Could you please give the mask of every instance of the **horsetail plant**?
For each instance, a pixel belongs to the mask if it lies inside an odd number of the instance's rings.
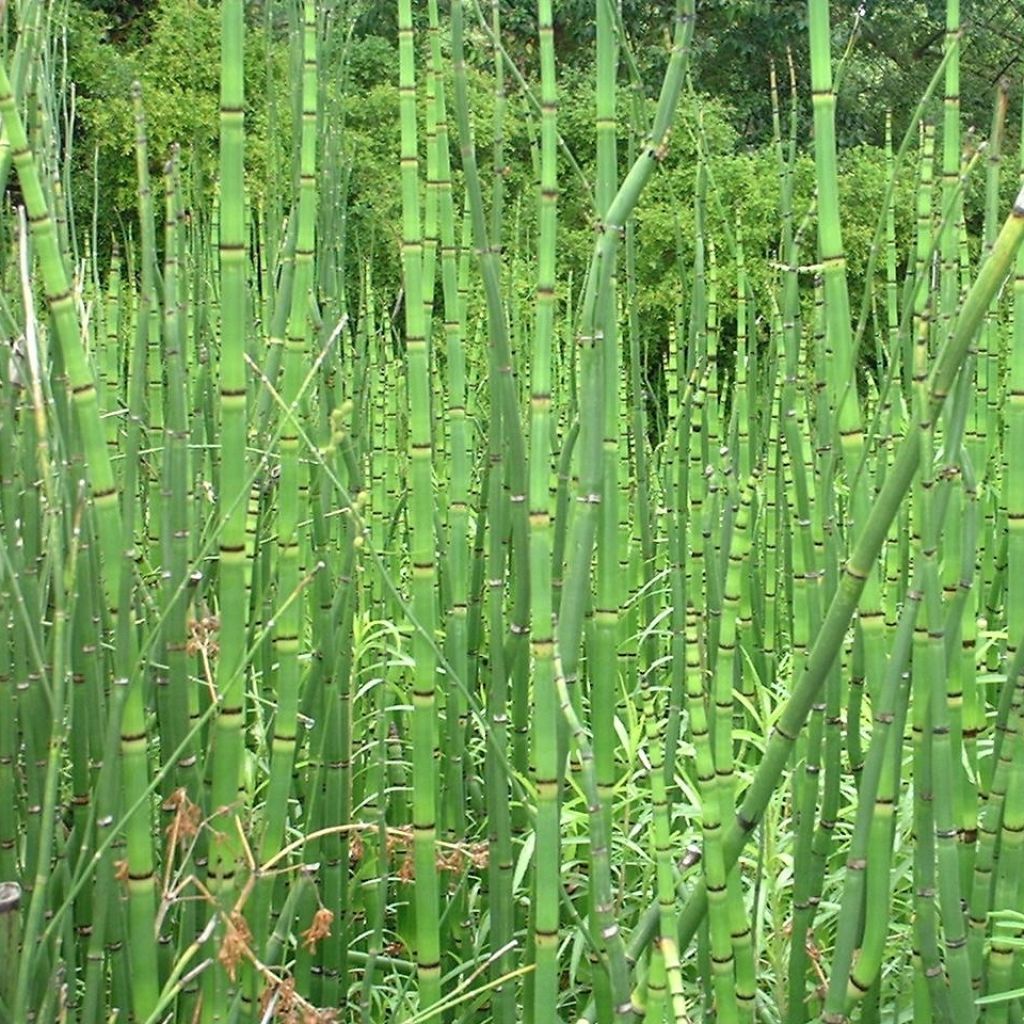
[[[218,463],[219,560],[219,618],[216,687],[218,707],[208,774],[212,776],[211,807],[218,818],[209,856],[207,886],[223,912],[231,908],[241,862],[237,831],[244,742],[246,618],[245,600],[246,450],[247,373],[245,364],[247,289],[247,257],[243,154],[244,143],[243,6],[240,0],[229,0],[221,6],[220,175],[218,235],[220,289],[220,355],[218,369],[220,456]],[[203,1020],[217,1020],[225,995],[223,973],[207,971],[203,994]]]
[[[410,0],[399,0],[402,198],[402,269],[407,297],[405,305],[405,334],[409,379],[409,452],[411,483],[411,524],[412,610],[419,627],[413,639],[416,665],[412,691],[413,823],[414,836],[416,959],[422,1005],[428,1008],[441,1001],[441,964],[438,920],[440,899],[436,858],[437,809],[433,765],[436,743],[436,656],[433,637],[437,622],[435,584],[435,543],[432,486],[432,430],[429,353],[423,302],[422,234],[419,197],[416,96],[412,16]]]
[[[871,169],[884,191],[863,273],[838,139],[834,6],[808,0],[805,58],[789,60],[789,109],[769,76],[776,181],[737,186],[690,52],[703,30],[692,2],[677,0],[666,53],[646,52],[631,11],[595,0],[592,63],[569,69],[559,5],[539,0],[532,21],[498,3],[397,3],[396,84],[362,89],[388,39],[363,39],[377,12],[351,5],[275,0],[254,18],[240,0],[220,4],[220,143],[156,151],[166,115],[138,85],[125,100],[134,129],[137,219],[104,238],[105,160],[77,158],[63,58],[64,9],[29,1],[6,11],[7,52],[0,70],[0,340],[0,958],[0,1021],[498,1021],[850,1020],[1019,1019],[1021,838],[1024,815],[1019,567],[1023,194],[998,228],[1013,91],[998,90],[984,158],[962,152],[960,4],[946,4],[944,56],[898,147],[888,140]],[[809,68],[814,161],[802,154],[799,67]],[[658,97],[646,96],[648,67],[665,68]]]

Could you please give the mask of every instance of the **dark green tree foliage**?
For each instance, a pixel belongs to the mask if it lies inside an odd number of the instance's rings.
[[[120,46],[137,46],[145,40],[152,28],[154,14],[157,4],[151,0],[144,2],[137,0],[80,0],[79,6],[85,11],[100,15],[105,19],[110,40]]]
[[[863,142],[881,146],[885,109],[894,110],[896,131],[901,131],[942,56],[945,4],[936,0],[866,0],[862,4],[844,0],[832,4],[833,53],[844,56],[838,94],[837,131],[841,146]],[[806,31],[806,0],[706,0],[698,3],[693,58],[693,80],[699,91],[719,98],[730,106],[741,143],[760,146],[770,137],[769,64],[774,61],[784,82],[787,60],[791,55],[800,89],[809,88],[808,58],[803,41]],[[969,123],[987,126],[993,89],[1003,75],[1018,83],[1022,58],[1018,41],[1024,36],[1024,6],[1016,2],[974,3],[964,15],[965,41],[962,56],[962,104]],[[664,39],[671,8],[668,3],[624,0],[618,5],[647,87],[653,88],[662,69]],[[555,39],[559,56],[571,63],[576,55],[588,61],[595,33],[593,0],[563,0],[555,5]],[[502,2],[502,22],[507,47],[525,73],[532,74],[536,34],[535,5],[527,0]]]
[[[139,79],[144,89],[155,172],[172,142],[181,142],[199,187],[212,180],[219,67],[215,61],[196,64],[190,56],[197,49],[216,55],[217,8],[194,0],[159,0],[131,4],[116,0],[70,0],[68,54],[77,92],[77,169],[78,213],[92,212],[94,159],[98,181],[100,246],[134,222],[135,180],[127,154],[132,140],[131,81]],[[693,84],[701,98],[703,133],[716,167],[709,219],[726,279],[732,273],[726,223],[742,197],[748,245],[762,251],[774,249],[774,157],[765,145],[770,134],[769,65],[774,60],[782,89],[787,88],[790,53],[796,76],[801,117],[809,119],[804,0],[708,0],[697,5]],[[858,293],[884,180],[879,132],[890,107],[899,133],[941,59],[945,7],[934,0],[874,0],[865,4],[833,3],[833,52],[846,55],[840,65],[837,131],[842,151],[840,173],[847,197],[851,282]],[[355,32],[326,87],[337,92],[345,118],[344,149],[350,163],[350,260],[373,255],[377,282],[398,291],[397,234],[399,195],[389,171],[397,159],[397,132],[381,132],[381,124],[397,124],[397,38],[394,11],[386,4],[347,8],[356,18]],[[277,136],[270,139],[264,97],[270,89],[283,96],[288,61],[289,15],[286,3],[251,7],[246,55],[251,132],[246,158],[251,193],[258,202],[267,173],[291,151],[291,104],[279,103]],[[554,4],[555,43],[561,65],[559,131],[588,182],[592,180],[594,0],[561,0]],[[1013,41],[1024,35],[1024,9],[1013,3],[972,5],[962,59],[963,105],[981,138],[988,123],[994,82],[1019,70],[1021,56]],[[672,138],[669,157],[638,211],[638,230],[646,236],[644,252],[676,252],[677,236],[687,240],[697,140],[692,104],[685,104]],[[671,6],[659,0],[621,0],[621,16],[646,92],[660,79]],[[490,153],[494,98],[491,40],[474,16],[466,27],[471,96],[479,154],[485,165]],[[559,220],[571,267],[580,274],[593,237],[590,192],[566,161],[559,174],[574,186],[564,190]],[[537,88],[536,17],[533,0],[502,0],[503,45],[525,79]],[[646,326],[661,335],[677,301],[669,260],[644,257],[639,270]],[[509,194],[527,194],[533,185],[533,138],[523,118],[507,119],[506,158]],[[810,203],[810,157],[798,167],[797,205]],[[977,235],[981,180],[968,193],[968,225]],[[625,163],[631,141],[624,107],[618,150]],[[523,230],[531,230],[533,211],[529,204],[521,211]],[[524,102],[511,78],[507,84],[512,104]],[[727,295],[722,312],[726,333],[732,313]],[[1015,120],[1003,149],[1015,149]],[[529,273],[523,270],[524,297],[529,292]]]
[[[194,186],[201,188],[211,181],[217,150],[219,11],[216,5],[204,5],[192,0],[165,0],[144,4],[74,0],[68,7],[68,42],[69,76],[76,84],[76,130],[75,207],[83,217],[92,213],[95,192],[101,249],[134,222],[137,184],[131,155],[133,135],[132,81],[141,82],[147,118],[152,173],[159,173],[173,143],[181,144]],[[252,193],[258,200],[267,167],[275,158],[269,148],[290,138],[291,106],[280,103],[281,138],[269,139],[265,98],[273,82],[284,96],[288,56],[285,45],[268,41],[259,21],[250,21],[246,55],[246,77],[253,112],[246,158]],[[137,8],[138,18],[129,17],[129,7]],[[98,187],[93,189],[94,169]]]

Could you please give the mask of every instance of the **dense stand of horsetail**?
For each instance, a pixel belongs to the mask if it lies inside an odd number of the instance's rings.
[[[221,0],[219,157],[215,182],[198,180],[185,148],[150,152],[145,89],[134,88],[137,219],[113,240],[91,239],[66,189],[69,95],[59,76],[59,5],[23,0],[7,5],[0,79],[0,614],[0,1022],[595,1022],[1022,1021],[1024,994],[1024,196],[1001,203],[1024,160],[1002,143],[1014,113],[1000,90],[984,148],[965,148],[958,105],[960,8],[948,0],[944,54],[903,138],[888,137],[885,190],[862,288],[852,289],[844,244],[829,3],[807,2],[811,97],[763,68],[773,98],[778,220],[772,252],[745,249],[741,206],[717,241],[703,228],[719,195],[689,76],[690,48],[702,29],[692,0],[677,0],[665,37],[664,79],[638,101],[635,55],[615,2],[595,0],[594,174],[572,159],[562,138],[552,0],[536,2],[535,68],[521,69],[502,48],[502,4],[398,0],[398,115],[400,219],[392,232],[400,283],[383,286],[346,231],[347,138],[336,100],[345,87],[346,4],[286,2],[292,93],[274,100],[292,116],[292,149],[256,202],[247,175],[248,101],[244,0]],[[648,258],[636,216],[682,131],[693,133],[691,260],[678,265],[676,314],[657,333],[639,319],[637,261]],[[589,263],[574,274],[561,253],[560,195],[584,194],[594,221]],[[532,189],[511,195],[503,171],[503,127],[515,117],[531,122]],[[492,151],[478,153],[471,62],[493,61]],[[799,146],[814,151],[814,199],[798,200],[793,169]],[[984,195],[980,246],[968,236],[964,197],[975,180]],[[798,138],[798,107],[813,101],[813,139]]]

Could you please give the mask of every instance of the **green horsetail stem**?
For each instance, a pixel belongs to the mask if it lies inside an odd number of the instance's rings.
[[[218,516],[219,536],[219,651],[216,666],[216,691],[219,704],[210,759],[212,778],[210,813],[215,814],[207,881],[211,893],[224,910],[230,907],[239,866],[239,786],[242,775],[244,736],[246,639],[245,558],[246,499],[248,491],[246,441],[247,378],[245,356],[247,312],[247,242],[244,181],[244,5],[242,0],[224,0],[221,9],[220,149],[219,207],[220,355],[217,374],[220,420]],[[219,965],[204,976],[203,1021],[219,1020],[226,1007],[226,977]]]
[[[961,171],[962,150],[960,118],[960,91],[961,25],[959,0],[947,0],[944,45],[945,63],[943,99],[941,193],[944,220],[940,245],[940,266],[938,324],[938,338],[942,341],[952,328],[960,287],[957,272],[958,225],[962,210]]]
[[[836,459],[830,459],[821,491],[830,503],[836,500],[831,475],[840,464],[849,483],[849,500],[828,514],[838,522],[840,533],[848,544],[868,515],[874,490],[872,478],[873,460],[867,460],[864,428],[857,384],[857,348],[853,332],[839,193],[835,125],[836,104],[831,67],[831,33],[828,0],[808,0],[808,15],[814,131],[814,150],[817,211],[818,254],[823,279],[824,351],[820,365],[826,387],[821,390],[823,419],[831,421],[824,431],[819,423],[817,445],[832,444]],[[820,813],[812,847],[808,926],[820,896],[824,864],[839,806],[839,720],[841,697],[840,665],[833,665],[828,672],[823,710],[825,715],[825,773]],[[880,570],[873,560],[863,583],[863,600],[869,609],[880,607]],[[798,964],[806,950],[805,933],[794,928],[791,955]],[[849,548],[841,543],[830,528],[827,533],[835,554],[825,563],[830,569]],[[855,638],[862,643],[860,622],[854,621]],[[804,877],[803,864],[797,866],[798,877]]]
[[[300,458],[300,423],[304,409],[303,386],[308,370],[309,298],[315,279],[315,228],[317,212],[316,163],[317,153],[318,85],[316,13],[313,0],[305,0],[303,7],[300,156],[297,239],[294,256],[294,277],[283,358],[282,403],[279,444],[280,468],[277,503],[277,606],[274,616],[274,645],[277,661],[274,717],[265,829],[260,849],[262,863],[275,856],[283,843],[296,746],[300,672],[299,663],[304,602],[297,596],[301,586],[300,547],[304,538],[300,524],[304,510],[299,479],[307,473]]]
[[[432,468],[432,427],[429,349],[423,302],[423,246],[419,197],[415,59],[411,0],[398,0],[400,67],[402,222],[401,262],[405,290],[405,336],[408,382],[409,421],[408,444],[410,481],[412,610],[421,628],[415,633],[413,643],[415,665],[412,688],[412,732],[415,946],[420,1005],[429,1009],[441,1000],[440,896],[436,852],[437,808],[434,761],[437,738],[436,707],[436,652],[433,635],[437,625],[435,545]]]
[[[949,1006],[958,1019],[971,1020],[975,1017],[960,890],[957,839],[953,809],[952,753],[946,685],[944,621],[936,560],[942,517],[948,504],[949,488],[942,488],[946,500],[939,509],[934,460],[923,458],[913,502],[915,566],[919,568],[923,601],[914,640],[915,654],[912,669],[915,812],[915,895],[918,901],[919,951],[928,979],[933,1013],[939,1014],[948,994]],[[914,414],[921,427],[921,454],[933,450],[932,424],[926,412],[928,314],[921,318],[914,364]],[[930,932],[941,922],[946,986],[941,985],[939,951]],[[953,445],[957,445],[962,418],[955,412],[950,417],[954,425]],[[924,826],[930,828],[933,835],[922,835]]]
[[[656,886],[660,908],[660,932],[658,941],[652,948],[652,965],[659,957],[665,971],[673,1020],[678,1024],[683,1024],[688,1018],[678,951],[672,933],[677,906],[675,890],[671,808],[665,771],[665,754],[663,736],[663,716],[659,711],[653,686],[648,679],[645,683],[645,736],[648,745],[649,775],[653,812],[650,830],[650,841],[655,862]]]
[[[1003,450],[1003,485],[999,492],[1005,505],[1004,566],[1009,568],[1006,590],[1006,676],[998,707],[992,757],[994,768],[987,790],[987,801],[978,820],[978,850],[972,866],[974,878],[971,889],[969,946],[973,986],[998,1000],[984,1009],[986,1021],[1008,1020],[1012,1004],[999,998],[1012,986],[1018,955],[1020,927],[1001,932],[995,928],[987,955],[983,957],[983,947],[990,909],[1000,909],[1019,903],[1021,840],[1024,828],[1024,751],[1021,742],[1021,666],[1024,656],[1017,629],[1024,596],[1013,567],[1022,565],[1021,524],[1024,519],[1024,478],[1020,470],[1018,445],[1024,435],[1022,419],[1022,376],[1019,362],[1024,336],[1024,248],[1017,253],[1013,290],[1012,327],[1006,388],[1007,409]],[[1024,180],[1024,140],[1018,157]],[[999,572],[990,589],[997,588]]]
[[[431,55],[424,72],[425,121],[425,183],[423,211],[423,287],[424,321],[429,324],[433,320],[439,251],[440,213],[440,157],[438,139],[438,112],[437,99],[439,88],[443,91],[443,80],[439,80],[433,54],[434,26],[432,22],[428,30],[431,42]]]
[[[73,517],[67,551],[50,574],[50,613],[52,617],[52,646],[46,653],[47,663],[39,666],[39,676],[24,699],[23,717],[42,710],[43,677],[49,672],[48,697],[59,713],[48,730],[29,735],[28,744],[35,761],[37,781],[30,798],[38,801],[38,823],[33,841],[27,845],[23,874],[30,894],[23,922],[17,920],[20,891],[18,885],[8,882],[7,907],[2,926],[5,933],[5,950],[13,960],[5,972],[4,996],[9,996],[13,1020],[27,1019],[28,998],[39,999],[38,985],[46,965],[45,944],[39,941],[49,888],[53,883],[53,869],[61,857],[56,816],[61,767],[61,753],[70,723],[64,711],[70,675],[71,631],[68,627],[74,613],[67,603],[74,600],[84,505],[79,494],[70,513]],[[17,267],[26,319],[25,342],[28,379],[26,383],[26,419],[31,421],[35,441],[25,453],[31,460],[32,479],[37,480],[43,507],[57,506],[54,454],[59,422],[51,422],[47,412],[54,405],[43,380],[44,369],[30,280],[29,235],[25,209],[19,209],[17,240],[19,255]],[[50,514],[40,525],[40,535],[47,547],[64,555],[60,517]],[[17,937],[22,948],[11,945]]]
[[[183,262],[185,247],[179,156],[176,149],[165,171],[165,247],[163,341],[161,362],[167,374],[163,475],[161,487],[163,526],[161,531],[164,599],[167,702],[164,711],[167,717],[166,738],[169,750],[176,750],[183,742],[187,746],[167,784],[171,791],[184,786],[196,801],[200,800],[196,749],[187,739],[193,712],[188,675],[189,662],[187,650],[188,583],[191,557],[191,485],[185,353],[187,304]]]
[[[829,9],[826,0],[808,0],[808,18],[815,133],[814,153],[815,157],[818,215],[818,241],[825,293],[826,337],[829,352],[828,375],[830,405],[836,420],[844,463],[851,474],[859,464],[863,438],[854,369],[854,351],[838,189],[835,131],[835,95],[832,82]],[[865,508],[862,503],[854,512],[854,526]]]
[[[450,594],[446,620],[445,653],[452,670],[445,699],[446,763],[444,814],[446,840],[454,843],[463,842],[466,835],[465,772],[466,698],[456,680],[469,680],[468,624],[472,454],[467,406],[467,366],[464,342],[465,328],[463,302],[459,287],[459,274],[447,104],[443,87],[435,88],[435,106],[441,273],[448,402],[447,415],[450,468],[448,492],[447,576]],[[463,956],[463,939],[466,910],[465,890],[461,888],[454,895],[449,916],[452,953],[457,957]],[[442,49],[437,0],[428,0],[431,47],[431,63],[436,81],[443,81]]]
[[[999,838],[998,864],[993,885],[993,906],[1001,909],[1019,907],[1020,891],[1021,847],[1024,834],[1024,742],[1021,737],[1020,696],[1018,692],[1008,739],[1012,740],[1004,762],[1008,765],[1005,797],[1002,802],[1002,820]],[[995,928],[986,959],[983,987],[986,1000],[992,1000],[984,1008],[984,1018],[988,1024],[1001,1024],[1012,1019],[1012,999],[1019,958],[1020,924],[1012,921],[1010,927]]]
[[[712,983],[717,1013],[723,1021],[734,1024],[741,1019],[736,987],[734,946],[730,928],[728,882],[728,868],[722,846],[723,820],[721,808],[729,803],[722,799],[723,782],[718,775],[705,696],[706,646],[701,643],[699,617],[692,607],[687,610],[685,646],[686,670],[686,692],[690,738],[694,748],[700,804],[700,818],[703,837],[702,864],[708,900],[708,922]],[[664,895],[659,894],[659,913],[664,918]]]
[[[596,300],[603,308],[599,315],[605,335],[596,356],[603,361],[601,376],[603,394],[592,399],[604,404],[599,450],[602,461],[601,500],[595,537],[595,591],[592,626],[587,637],[590,726],[595,757],[596,780],[609,840],[612,832],[612,799],[616,776],[615,754],[617,743],[615,719],[620,683],[617,653],[622,580],[618,571],[619,443],[618,436],[620,427],[619,390],[621,371],[618,324],[617,275],[613,270],[606,289]],[[618,186],[616,108],[619,53],[610,4],[598,2],[596,16],[596,80],[595,115],[596,167],[595,197],[597,218],[604,218],[613,200]],[[588,443],[589,418],[585,416],[581,424],[585,432],[577,457],[583,459],[593,450]],[[594,981],[599,1000],[608,993],[604,972],[598,972]],[[591,915],[596,918],[597,889],[591,887]]]
[[[495,985],[496,1020],[510,1023],[515,1013],[512,986],[500,983],[508,969],[513,930],[511,817],[504,764],[509,720],[509,680],[514,676],[518,684],[514,712],[518,723],[525,717],[530,599],[530,572],[528,543],[527,460],[506,304],[502,293],[500,249],[491,233],[501,227],[500,206],[494,208],[488,224],[470,119],[464,46],[463,5],[457,0],[452,4],[451,31],[455,108],[473,242],[484,289],[487,333],[487,383],[489,399],[488,456],[487,482],[480,492],[487,500],[487,517],[480,516],[478,536],[487,525],[487,557],[476,562],[481,570],[486,565],[490,652],[487,706],[489,741],[485,761],[485,782],[490,849],[488,867],[492,901],[491,948],[502,951],[490,965]],[[506,650],[504,595],[507,578],[512,597]],[[516,755],[522,759],[526,751],[517,736]],[[505,573],[511,557],[512,573]],[[518,766],[520,773],[526,770],[525,762]]]
[[[552,420],[552,351],[554,346],[556,309],[555,276],[558,189],[557,162],[557,115],[558,103],[551,0],[538,0],[538,16],[542,107],[537,290],[531,372],[529,486],[531,601],[530,631],[534,701],[533,726],[533,758],[536,792],[536,838],[533,911],[535,976],[533,980],[533,1005],[526,1007],[527,1019],[537,1023],[555,1019],[558,989],[559,900],[551,898],[561,885],[560,872],[561,838],[559,797],[563,775],[558,738],[558,697],[554,682],[554,619],[552,565],[551,483],[554,424]]]
[[[102,394],[105,401],[104,414],[108,444],[113,462],[117,453],[120,427],[120,393],[121,385],[119,369],[121,355],[121,304],[121,257],[119,247],[114,243],[112,253],[106,293],[103,301],[102,310],[104,328],[101,361]]]
[[[166,369],[164,458],[161,488],[163,522],[162,527],[163,648],[166,660],[165,692],[160,713],[161,752],[164,767],[173,756],[173,770],[165,775],[160,789],[164,797],[161,808],[173,829],[186,799],[200,805],[202,784],[199,768],[198,745],[192,729],[193,718],[198,714],[198,696],[189,679],[188,621],[191,592],[192,524],[190,434],[188,419],[187,353],[188,283],[185,274],[186,243],[179,152],[176,146],[165,169],[165,232],[164,307],[161,362]],[[176,930],[179,950],[192,941],[196,931],[197,905],[190,900],[165,917],[160,939],[173,948]]]
[[[12,1006],[14,999],[21,948],[21,903],[22,893],[21,886],[15,882],[6,881],[0,884],[0,962],[3,966],[0,976],[0,997],[6,1006]]]
[[[23,100],[29,75],[36,66],[40,45],[46,38],[42,31],[45,4],[39,0],[29,0],[17,13],[21,25],[11,61],[11,79],[12,91],[18,102]],[[6,134],[0,140],[0,192],[6,190],[13,164],[14,147],[12,138]]]
[[[494,91],[493,132],[492,154],[493,174],[489,236],[492,244],[499,253],[502,247],[505,183],[507,168],[505,164],[505,122],[508,104],[504,73],[505,65],[501,40],[501,9],[500,0],[491,0],[491,16],[490,33],[493,52]]]
[[[1020,461],[1024,454],[1019,446],[1024,439],[1024,327],[1024,251],[1018,253],[1013,288],[1012,329],[1008,362],[1006,410],[1004,486],[1007,518],[1006,537],[1008,569],[1006,621],[1011,623],[1019,622],[1024,614],[1024,569],[1024,468]],[[1011,629],[1007,642],[1007,657],[1010,661],[1016,656],[1018,635]],[[1020,180],[1024,185],[1024,134],[1018,155]]]
[[[83,343],[78,311],[52,213],[47,202],[36,161],[27,139],[25,129],[5,66],[0,61],[0,117],[11,147],[13,163],[22,192],[45,289],[45,293],[67,378],[67,384],[85,457],[103,568],[102,584],[108,611],[115,622],[119,604],[123,541],[119,500],[100,415],[100,405],[89,361]]]
[[[857,814],[847,860],[842,907],[851,909],[842,915],[832,970],[822,1018],[830,1024],[846,1021],[846,1009],[851,1000],[863,998],[871,987],[881,966],[885,938],[888,932],[891,889],[892,826],[901,768],[901,746],[910,692],[910,674],[907,667],[921,595],[918,589],[910,588],[874,708],[875,727],[862,775]],[[858,914],[851,912],[863,903],[863,935],[858,935]],[[854,964],[854,949],[859,950]]]

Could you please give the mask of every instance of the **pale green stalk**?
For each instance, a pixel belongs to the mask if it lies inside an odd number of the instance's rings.
[[[421,1008],[429,1008],[441,1000],[440,896],[436,856],[436,799],[434,757],[437,740],[436,705],[436,653],[433,636],[437,621],[437,606],[432,470],[432,430],[428,330],[424,317],[422,274],[422,240],[419,197],[415,63],[411,0],[399,0],[402,209],[402,269],[406,292],[405,335],[409,395],[409,432],[412,606],[419,627],[413,639],[415,666],[412,690],[413,829],[414,833],[416,961]]]

